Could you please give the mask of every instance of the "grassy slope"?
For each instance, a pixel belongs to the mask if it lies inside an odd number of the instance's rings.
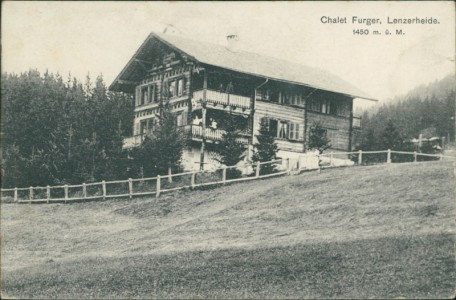
[[[97,298],[128,297],[205,297],[294,298],[317,297],[449,297],[455,290],[455,219],[456,213],[453,165],[446,163],[426,163],[372,167],[346,168],[233,185],[206,191],[168,194],[157,200],[148,198],[62,205],[2,205],[2,289],[7,296],[26,297],[93,297]]]

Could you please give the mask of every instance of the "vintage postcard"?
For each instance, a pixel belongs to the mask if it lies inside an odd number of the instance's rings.
[[[456,228],[455,3],[451,1],[279,1],[263,2],[3,1],[1,25],[1,298],[154,299],[202,299],[431,298],[454,298],[456,290]]]

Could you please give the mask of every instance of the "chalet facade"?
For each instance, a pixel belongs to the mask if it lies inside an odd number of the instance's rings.
[[[351,151],[353,131],[360,128],[360,119],[353,116],[353,98],[371,98],[339,78],[324,71],[253,53],[238,50],[234,47],[217,45],[194,41],[171,35],[151,33],[110,86],[111,90],[135,94],[135,114],[133,136],[124,140],[124,149],[139,146],[145,136],[153,129],[161,102],[167,101],[177,115],[177,123],[192,134],[192,143],[184,154],[183,161],[185,169],[197,169],[200,165],[206,168],[214,167],[217,163],[213,158],[212,146],[222,138],[227,113],[233,115],[242,129],[242,135],[239,140],[246,148],[248,160],[251,156],[258,131],[262,122],[267,124],[271,133],[275,136],[279,151],[278,156],[284,158],[294,158],[306,151],[308,139],[312,125],[318,122],[325,128],[328,137],[331,141],[331,151]],[[230,42],[235,42],[233,36],[229,36]]]

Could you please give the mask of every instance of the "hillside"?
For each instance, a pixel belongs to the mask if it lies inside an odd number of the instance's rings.
[[[418,137],[420,133],[426,132],[430,132],[432,136],[445,137],[447,142],[455,143],[455,119],[456,115],[455,82],[455,78],[452,73],[442,79],[429,84],[420,86],[412,90],[408,93],[382,105],[378,105],[367,112],[364,113],[362,118],[363,130],[356,138],[355,144],[369,146],[372,139],[380,141],[387,125],[390,119],[397,130],[402,140],[408,140]],[[376,150],[381,145],[374,146]]]
[[[455,219],[456,215],[454,175],[453,164],[444,162],[345,168],[324,171],[225,186],[211,190],[165,194],[157,200],[149,198],[66,204],[36,205],[2,204],[1,216],[2,246],[2,296],[26,298],[234,298],[338,298],[367,297],[448,298],[455,292]]]

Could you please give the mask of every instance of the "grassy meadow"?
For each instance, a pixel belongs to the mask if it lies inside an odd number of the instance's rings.
[[[454,298],[456,275],[455,247],[456,211],[454,166],[449,161],[332,169],[258,181],[234,184],[208,190],[163,194],[159,199],[149,198],[124,199],[65,204],[22,205],[3,203],[1,207],[2,259],[2,296],[17,298],[396,298]]]

